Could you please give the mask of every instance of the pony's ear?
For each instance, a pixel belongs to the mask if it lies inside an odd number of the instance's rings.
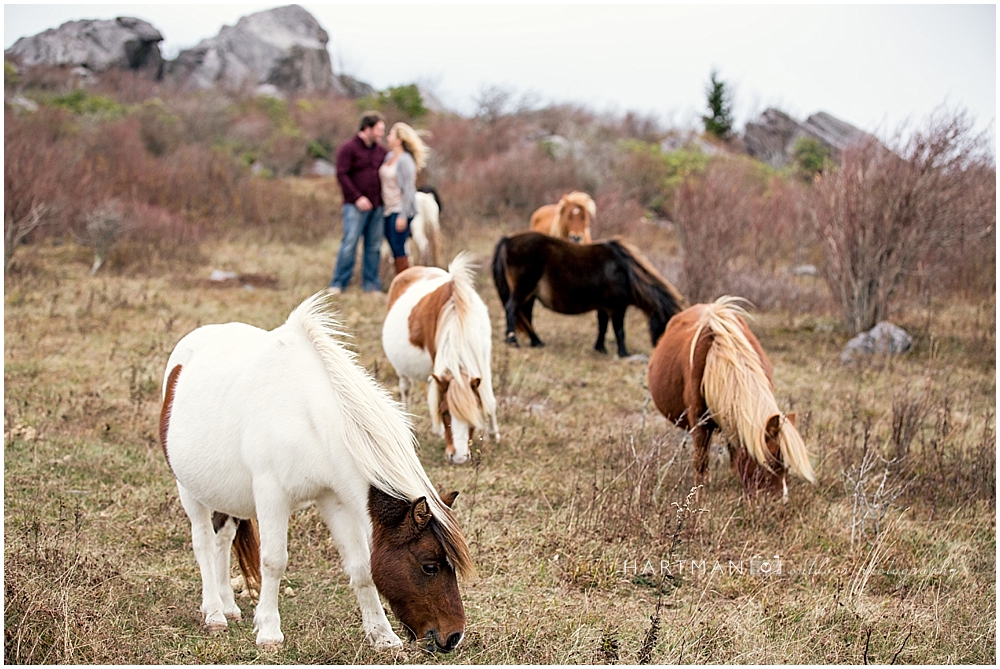
[[[473,391],[477,390],[480,384],[482,379],[479,377],[475,377],[470,380],[470,384],[471,388]]]
[[[452,492],[442,496],[441,498],[443,502],[448,508],[452,508],[455,500],[460,493],[457,491],[452,491]]]
[[[765,428],[765,434],[771,439],[777,439],[780,432],[781,424],[781,414],[773,414],[767,421]]]
[[[423,531],[429,523],[432,517],[430,510],[425,497],[421,497],[412,504],[411,509],[410,516],[414,526],[417,531]]]
[[[437,376],[432,374],[431,377],[436,384],[437,384],[442,395],[446,392],[449,386],[449,379],[443,379]]]
[[[792,426],[796,426],[796,413],[794,412],[790,412],[785,414],[786,419],[790,422]]]

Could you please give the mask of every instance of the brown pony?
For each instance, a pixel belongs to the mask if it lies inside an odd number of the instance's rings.
[[[653,354],[648,369],[649,388],[654,404],[667,419],[693,433],[695,484],[704,484],[708,470],[709,442],[714,431],[720,428],[726,438],[732,466],[740,477],[745,494],[750,495],[763,488],[770,492],[782,491],[782,501],[787,501],[787,470],[814,483],[814,473],[804,444],[794,425],[794,414],[784,414],[778,409],[773,393],[771,363],[743,318],[747,313],[737,305],[739,298],[724,296],[712,303],[694,305],[671,319]]]
[[[580,243],[590,244],[592,240],[590,228],[592,220],[596,215],[596,206],[592,198],[587,194],[577,190],[563,196],[557,204],[550,204],[542,206],[533,213],[530,220],[530,229],[542,233]]]

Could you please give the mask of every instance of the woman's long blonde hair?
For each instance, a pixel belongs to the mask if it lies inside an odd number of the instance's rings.
[[[395,131],[402,143],[403,148],[412,155],[416,164],[418,170],[422,169],[427,165],[430,149],[423,141],[420,133],[407,124],[402,122],[397,122],[392,127],[390,132]]]

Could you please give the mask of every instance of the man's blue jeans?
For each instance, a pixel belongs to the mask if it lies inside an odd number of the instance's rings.
[[[342,211],[344,236],[339,250],[334,273],[330,286],[344,290],[349,283],[354,270],[356,251],[359,240],[364,237],[362,285],[364,291],[381,291],[381,282],[379,276],[380,248],[383,237],[383,219],[381,206],[362,213],[354,204],[345,204]]]

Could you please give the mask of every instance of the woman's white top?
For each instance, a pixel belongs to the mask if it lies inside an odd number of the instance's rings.
[[[399,184],[397,174],[397,162],[390,165],[387,163],[383,163],[378,171],[381,184],[381,191],[383,207],[383,215],[387,216],[393,213],[400,213],[402,209],[402,191]]]

